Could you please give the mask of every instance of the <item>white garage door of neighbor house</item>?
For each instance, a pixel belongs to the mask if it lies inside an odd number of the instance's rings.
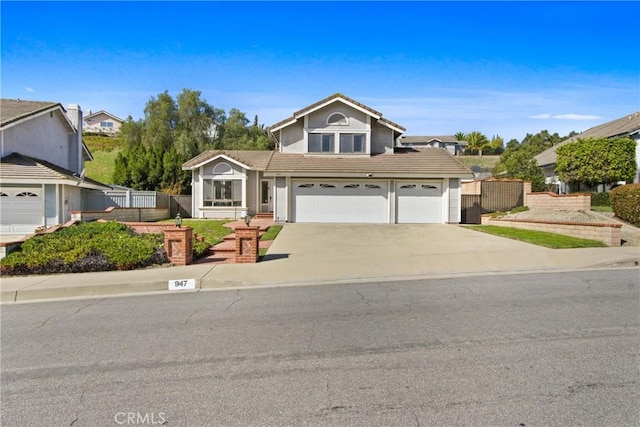
[[[14,235],[21,235],[33,233],[35,229],[43,224],[43,194],[40,188],[36,189],[32,188],[26,189],[12,189],[0,189],[0,213],[1,225],[0,229],[3,234]]]
[[[386,182],[318,181],[292,181],[292,214],[293,222],[344,223],[388,223],[388,188]]]
[[[442,223],[442,218],[443,201],[442,196],[442,182],[401,182],[396,185],[397,203],[397,223]]]

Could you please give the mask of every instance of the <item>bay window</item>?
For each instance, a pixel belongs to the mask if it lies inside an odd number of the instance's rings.
[[[223,180],[203,179],[203,202],[204,206],[242,206],[242,180]]]

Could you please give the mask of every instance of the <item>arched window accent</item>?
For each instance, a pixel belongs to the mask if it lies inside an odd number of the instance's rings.
[[[437,189],[439,188],[433,185],[423,184],[422,187],[424,189]]]
[[[356,189],[360,187],[360,185],[358,184],[347,184],[342,188]]]
[[[320,187],[323,188],[336,188],[335,185],[331,184],[320,184]]]
[[[4,193],[5,192],[0,192],[0,197],[8,197],[8,194]]]
[[[18,194],[17,193],[16,197],[38,197],[38,195],[34,193],[30,192],[22,192]]]
[[[300,184],[299,183],[298,188],[313,188],[314,186],[314,184],[310,184],[309,183],[305,184]]]
[[[213,174],[216,175],[233,174],[233,170],[231,166],[227,163],[223,162],[216,164],[213,169]]]
[[[403,185],[399,188],[406,189],[415,189],[416,187],[416,185],[414,184],[407,184]]]
[[[376,184],[366,184],[366,188],[369,189],[381,189],[381,186]]]
[[[340,125],[345,126],[349,124],[349,122],[347,118],[344,114],[338,112],[334,112],[336,113],[333,113],[328,116],[326,124],[329,125]]]

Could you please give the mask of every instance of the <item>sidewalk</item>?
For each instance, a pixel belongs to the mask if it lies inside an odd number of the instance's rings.
[[[177,293],[190,291],[168,291],[169,280],[195,279],[197,290],[250,287],[402,280],[454,276],[554,271],[590,268],[631,267],[640,264],[640,251],[638,247],[619,247],[553,250],[472,231],[456,226],[438,225],[430,228],[392,227],[372,227],[337,225],[286,224],[266,256],[258,264],[226,264],[200,263],[187,266],[174,266],[139,270],[4,278],[0,280],[0,301],[4,303],[78,297],[80,298],[149,293]],[[426,233],[431,241],[418,233]],[[328,230],[335,230],[334,236]]]

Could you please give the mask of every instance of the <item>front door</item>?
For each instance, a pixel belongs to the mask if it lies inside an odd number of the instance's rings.
[[[272,197],[273,196],[272,181],[270,180],[261,180],[260,195],[260,212],[273,212]]]

